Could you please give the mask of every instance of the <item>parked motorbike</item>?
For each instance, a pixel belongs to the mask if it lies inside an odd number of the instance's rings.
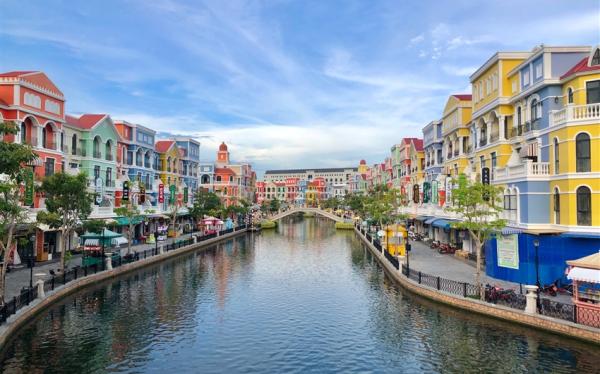
[[[439,247],[440,246],[440,242],[436,240],[433,240],[430,245],[430,248],[435,249]]]
[[[489,302],[496,303],[500,301],[510,302],[516,298],[516,293],[511,289],[503,289],[497,286],[493,286],[489,284],[486,284],[485,289],[485,300]]]
[[[553,297],[557,296],[558,288],[555,281],[555,283],[554,283],[541,287],[540,292],[546,294],[548,294]]]
[[[438,252],[442,254],[454,254],[456,250],[457,249],[453,247],[449,244],[445,243],[441,243],[438,248]]]

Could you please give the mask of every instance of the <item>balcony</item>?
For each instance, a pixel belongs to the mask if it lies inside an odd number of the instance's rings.
[[[482,136],[482,137],[479,142],[479,146],[482,147],[487,145],[487,138],[484,133]]]
[[[114,188],[115,188],[115,181],[113,180],[106,180],[105,185],[105,187]]]
[[[113,161],[113,159],[114,159],[112,154],[111,153],[107,153],[105,159],[109,161]]]
[[[459,150],[457,150],[459,149],[455,150],[453,154],[455,158],[456,157],[459,155]]]
[[[510,134],[511,138],[519,136],[522,136],[524,126],[522,125],[518,125],[517,127],[513,127],[511,130]]]
[[[492,180],[496,182],[500,182],[506,180],[516,178],[526,179],[527,178],[535,178],[546,177],[550,175],[549,162],[542,162],[536,163],[530,160],[528,160],[518,165],[508,166],[501,168],[496,168],[493,173]]]
[[[500,140],[499,139],[499,133],[492,133],[490,136],[490,143],[493,142]]]
[[[531,122],[526,122],[525,124],[524,133],[526,133],[532,131],[539,130],[540,128],[540,119],[536,119]]]
[[[600,103],[592,103],[594,104],[580,105],[570,105],[560,110],[552,111],[550,117],[550,126],[558,126],[570,122],[577,122],[596,121],[600,120]]]
[[[101,157],[101,153],[98,151],[94,151],[93,153],[93,157],[96,158],[100,159]]]

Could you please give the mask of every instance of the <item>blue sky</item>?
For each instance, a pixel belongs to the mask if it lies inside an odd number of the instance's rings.
[[[468,76],[496,51],[530,50],[536,45],[600,45],[600,1],[564,1],[374,1],[330,0],[208,1],[143,0],[115,1],[0,0],[0,70],[43,70],[66,93],[68,113],[106,113],[162,131],[197,136],[202,143],[201,157],[212,160],[218,143],[228,141],[234,159],[252,162],[260,174],[267,168],[314,167],[355,165],[364,157],[370,164],[382,160],[403,136],[421,136],[421,127],[440,116],[448,94],[470,92]]]

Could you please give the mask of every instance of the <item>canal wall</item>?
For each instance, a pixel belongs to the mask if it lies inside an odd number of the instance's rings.
[[[120,266],[111,270],[107,270],[76,279],[52,291],[47,292],[45,298],[35,300],[25,307],[19,310],[7,319],[6,323],[0,326],[0,349],[2,349],[11,336],[19,330],[22,326],[41,312],[67,296],[81,289],[98,283],[105,280],[118,277],[127,273],[176,257],[185,253],[204,248],[206,248],[250,231],[249,229],[243,229],[209,239],[187,246],[176,249],[141,260]]]
[[[468,298],[461,297],[420,284],[406,277],[387,260],[384,256],[359,230],[355,228],[355,233],[363,241],[385,270],[400,286],[417,295],[457,308],[511,322],[589,342],[600,345],[600,329],[595,328],[537,314],[528,314],[523,311]]]

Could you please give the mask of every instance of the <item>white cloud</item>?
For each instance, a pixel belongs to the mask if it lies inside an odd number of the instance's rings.
[[[446,65],[442,65],[442,70],[448,74],[456,76],[469,76],[478,69],[474,66],[462,66]]]
[[[409,44],[411,45],[415,45],[420,43],[424,41],[425,39],[425,38],[424,34],[420,34],[410,39]]]

